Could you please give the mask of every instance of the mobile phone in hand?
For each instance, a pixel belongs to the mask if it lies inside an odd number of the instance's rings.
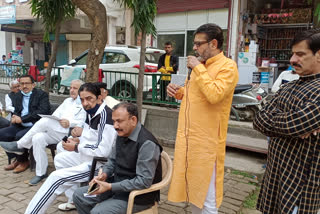
[[[96,183],[93,184],[89,186],[87,194],[89,194],[89,195],[98,190],[99,189],[99,185]]]
[[[67,142],[68,141],[68,137],[66,136],[64,136],[62,140],[62,141]]]

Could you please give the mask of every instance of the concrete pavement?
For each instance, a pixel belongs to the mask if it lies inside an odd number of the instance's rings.
[[[3,168],[7,163],[7,158],[3,150],[1,148],[0,151],[0,214],[19,214],[24,212],[29,202],[37,190],[39,189],[40,185],[36,186],[29,186],[26,182],[34,176],[34,172],[30,172],[29,169],[19,174],[15,174],[10,171],[3,170]],[[240,213],[244,199],[256,190],[258,183],[258,179],[246,177],[239,175],[233,174],[231,170],[227,169],[225,174],[224,189],[224,198],[223,203],[219,210],[220,214],[226,213],[231,214],[236,213]],[[159,206],[159,214],[170,214],[191,213],[190,209],[187,203],[172,203],[167,200],[167,196],[168,188],[161,190],[161,200]],[[66,202],[66,197],[63,195],[57,198],[52,206],[48,209],[47,213],[66,213],[73,214],[77,213],[76,211],[62,212],[57,208],[60,203]],[[49,167],[48,172],[53,172],[54,168],[51,156],[48,149]],[[172,157],[173,153],[173,149],[165,147],[165,149]]]

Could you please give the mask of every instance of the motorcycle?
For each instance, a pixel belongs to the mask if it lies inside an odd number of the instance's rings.
[[[248,85],[240,85],[236,86],[233,97],[232,105],[231,110],[231,119],[234,119],[238,121],[242,120],[251,121],[254,119],[255,115],[261,108],[261,107],[265,100],[268,94],[263,88],[261,88],[259,84],[253,85]]]

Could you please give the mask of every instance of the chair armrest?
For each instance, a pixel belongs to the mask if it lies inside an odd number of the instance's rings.
[[[91,168],[90,174],[89,177],[89,182],[93,179],[95,172],[96,164],[98,161],[103,162],[107,162],[108,159],[105,157],[100,157],[94,156],[96,157],[93,157]]]
[[[134,199],[136,196],[151,192],[159,190],[164,187],[168,185],[171,179],[171,177],[170,175],[170,179],[162,180],[161,182],[151,185],[149,188],[140,190],[134,190],[130,192],[128,200],[127,213],[127,214],[131,214],[132,212],[134,201]]]

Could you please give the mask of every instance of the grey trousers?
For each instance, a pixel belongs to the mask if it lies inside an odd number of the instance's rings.
[[[79,214],[126,214],[127,206],[127,201],[112,198],[111,190],[95,197],[85,197],[83,193],[87,193],[88,187],[89,186],[84,187],[79,188],[74,192],[73,197],[73,201],[76,207]],[[151,205],[137,205],[135,204],[133,208],[133,213],[141,211],[151,207]]]
[[[2,117],[0,117],[0,128],[2,128],[10,126],[10,121]]]

